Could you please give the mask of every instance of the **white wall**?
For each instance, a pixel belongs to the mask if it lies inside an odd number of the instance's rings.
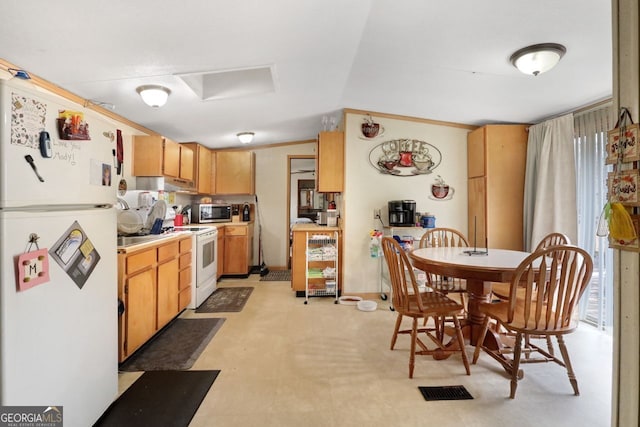
[[[262,149],[255,149],[256,157],[256,191],[260,213],[260,220],[262,224],[262,241],[264,257],[264,261],[268,266],[281,267],[287,267],[289,226],[287,220],[287,183],[289,179],[288,172],[288,155],[315,155],[315,141],[310,143],[275,146]],[[254,263],[257,264],[258,258],[258,224],[257,222],[254,246]]]
[[[387,204],[389,200],[411,199],[416,201],[417,212],[429,212],[435,214],[436,226],[456,228],[467,234],[467,154],[466,145],[468,129],[424,122],[374,117],[375,121],[385,126],[385,134],[370,140],[363,139],[360,127],[364,116],[347,112],[345,124],[346,160],[345,172],[346,176],[342,218],[344,234],[343,259],[343,293],[380,292],[379,271],[380,259],[370,258],[368,246],[370,240],[369,233],[372,229],[381,229],[381,223],[373,218],[373,209],[381,209],[384,223],[388,226]],[[383,141],[406,138],[424,141],[438,148],[442,155],[442,162],[431,174],[400,177],[381,173],[369,163],[369,152]],[[446,201],[429,200],[430,188],[438,174],[456,191],[453,198]]]

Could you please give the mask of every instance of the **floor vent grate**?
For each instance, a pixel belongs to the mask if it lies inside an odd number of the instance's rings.
[[[464,386],[460,385],[454,386],[420,386],[418,387],[425,400],[429,401],[446,400],[464,400],[473,399],[473,396],[468,392]]]

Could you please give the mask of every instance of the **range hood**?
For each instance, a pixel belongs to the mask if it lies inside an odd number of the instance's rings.
[[[185,180],[167,177],[140,177],[136,177],[136,189],[140,190],[172,192],[192,194],[197,194],[197,192],[193,181],[187,181]]]

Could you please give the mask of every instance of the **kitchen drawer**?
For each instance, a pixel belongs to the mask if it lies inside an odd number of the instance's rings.
[[[179,242],[176,241],[171,243],[158,247],[158,262],[162,262],[176,257],[179,252]]]
[[[247,234],[247,226],[226,226],[225,229],[225,236],[246,236]]]
[[[180,253],[183,253],[191,251],[192,244],[191,240],[191,236],[190,238],[180,240],[179,243],[179,249]]]
[[[191,300],[192,296],[191,288],[189,287],[180,292],[178,297],[179,307],[179,311],[181,311],[187,307]]]
[[[183,269],[188,266],[192,263],[192,256],[191,252],[189,252],[184,254],[180,255],[179,262],[179,269]]]
[[[148,249],[131,255],[126,258],[126,274],[128,275],[144,269],[149,267],[155,264],[156,260],[156,249]]]
[[[192,269],[189,268],[182,270],[179,273],[179,290],[181,291],[186,288],[190,287],[192,279],[191,274],[191,270]]]

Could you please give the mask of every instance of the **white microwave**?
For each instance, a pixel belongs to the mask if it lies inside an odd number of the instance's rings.
[[[209,204],[196,204],[192,210],[192,223],[201,223],[224,222],[231,222],[232,210],[231,205]]]

